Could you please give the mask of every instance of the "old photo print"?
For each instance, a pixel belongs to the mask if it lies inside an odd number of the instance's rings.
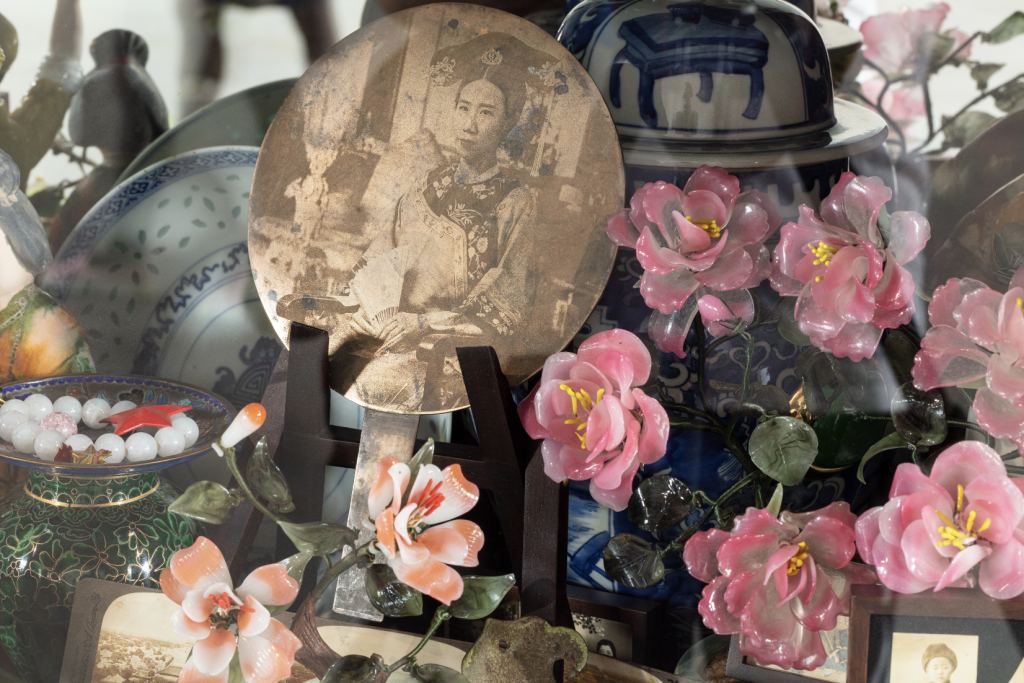
[[[978,683],[978,659],[979,637],[974,635],[933,634],[894,632],[892,636],[892,654],[889,683]]]
[[[329,331],[333,388],[359,404],[391,412],[420,413],[446,412],[468,405],[456,347],[492,345],[513,385],[539,370],[545,358],[566,346],[596,303],[612,267],[615,249],[604,233],[607,218],[623,204],[624,180],[616,132],[600,94],[581,66],[551,37],[525,20],[482,7],[441,3],[381,18],[342,41],[301,78],[269,130],[255,173],[250,208],[250,254],[260,297],[284,339],[291,320]]]

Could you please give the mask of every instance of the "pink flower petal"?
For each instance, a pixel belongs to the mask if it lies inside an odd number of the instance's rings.
[[[799,535],[794,539],[793,543],[805,542],[810,555],[814,557],[815,561],[833,568],[840,568],[846,565],[852,558],[856,548],[854,529],[850,526],[836,519],[829,517],[820,517],[809,522]]]
[[[1024,359],[1024,310],[1020,302],[1024,301],[1024,288],[1015,288],[1008,291],[1003,297],[998,312],[999,348],[1000,353],[1007,356],[1008,362],[1016,362],[1020,359]]]
[[[377,463],[376,474],[368,495],[368,507],[370,519],[376,519],[392,501],[394,496],[394,482],[388,472],[391,466],[399,461],[393,456],[386,456]],[[532,401],[530,401],[530,408],[519,407],[521,417],[525,413],[529,413],[527,419],[535,423],[535,413],[530,413],[532,406]],[[528,433],[531,428],[527,427]]]
[[[744,250],[749,254],[753,264],[751,272],[747,279],[740,287],[740,289],[750,289],[758,287],[760,283],[769,278],[773,271],[771,260],[771,252],[763,244],[745,245]]]
[[[984,475],[992,475],[998,478],[1006,478],[1006,468],[998,454],[983,442],[973,441],[960,441],[943,451],[934,461],[930,475],[931,479],[943,487],[955,501],[958,491],[957,486],[967,484],[977,477]]]
[[[290,676],[293,657],[288,657],[287,652],[275,643],[261,636],[247,638],[243,637],[239,639],[239,662],[245,683],[276,683]]]
[[[212,628],[210,618],[203,621],[194,621],[188,617],[182,609],[178,609],[171,617],[171,629],[178,635],[195,640],[200,640],[209,636]]]
[[[889,495],[890,499],[902,496],[908,496],[920,491],[931,491],[943,495],[949,500],[953,500],[948,492],[942,485],[930,478],[921,471],[920,467],[912,463],[904,463],[897,467]]]
[[[982,388],[977,391],[973,405],[977,418],[978,423],[992,435],[998,438],[1006,438],[1017,441],[1024,433],[1024,409],[1015,406],[986,388]]]
[[[728,220],[732,206],[727,207],[720,197],[713,192],[705,190],[694,190],[686,193],[685,197],[681,200],[682,215],[693,221],[712,220],[720,227],[724,227]]]
[[[644,272],[640,285],[640,291],[646,305],[666,315],[678,310],[683,306],[700,285],[690,270],[681,268],[671,273],[660,275],[650,272]]]
[[[623,209],[608,219],[606,232],[611,240],[619,246],[631,248],[635,248],[640,233],[630,219],[628,210]]]
[[[679,236],[679,244],[674,247],[681,254],[690,254],[707,250],[711,245],[711,238],[707,231],[691,222],[690,218],[699,219],[693,216],[688,217],[677,211],[672,211],[671,217]]]
[[[683,193],[688,194],[699,190],[713,192],[720,200],[727,211],[731,211],[740,193],[740,186],[738,178],[730,174],[724,168],[702,165],[691,174],[683,188]]]
[[[479,487],[465,478],[459,464],[454,464],[446,467],[441,474],[441,485],[439,492],[444,498],[438,507],[422,518],[422,522],[429,526],[439,524],[460,517],[474,507],[480,497]]]
[[[614,396],[605,396],[590,412],[587,423],[584,448],[591,451],[591,459],[605,450],[615,450],[626,439],[627,425],[637,422],[631,413],[624,408],[619,400]]]
[[[665,455],[670,428],[669,421],[666,411],[659,401],[644,394],[638,389],[633,389],[633,395],[639,406],[643,417],[643,425],[640,433],[637,454],[640,463],[645,465],[655,463]]]
[[[950,559],[940,554],[936,546],[925,528],[925,521],[917,520],[908,526],[902,538],[900,547],[909,573],[918,580],[929,584],[938,582],[949,565]]]
[[[732,332],[742,319],[748,324],[753,321],[755,311],[753,301],[748,290],[735,290],[730,292],[720,292],[718,296],[707,294],[698,299],[698,307],[705,325],[712,336],[723,336]]]
[[[798,623],[791,609],[779,609],[775,607],[778,597],[770,585],[767,589],[755,590],[750,601],[744,608],[740,616],[741,631],[755,657],[763,664],[781,662],[780,666],[788,666],[795,654],[795,647],[790,644]]]
[[[224,583],[231,584],[230,573],[220,551],[214,543],[201,535],[192,546],[175,552],[171,559],[171,570],[178,584],[188,589],[201,591],[215,583]]]
[[[633,386],[645,385],[649,378],[652,365],[651,355],[644,343],[634,334],[626,330],[620,329],[613,329],[596,334],[587,339],[579,346],[578,361],[594,363],[592,357],[602,357],[606,351],[616,351],[629,359],[633,368]]]
[[[593,478],[590,483],[589,492],[596,502],[614,511],[619,512],[625,510],[632,494],[634,477],[639,467],[639,461],[633,457],[630,467],[625,472],[618,487],[613,489],[599,488]]]
[[[832,352],[838,358],[848,358],[854,362],[858,362],[873,355],[881,338],[882,330],[870,324],[860,324],[846,323],[835,336],[823,342],[824,348]]]
[[[991,548],[985,547],[976,544],[967,547],[965,550],[961,551],[954,557],[938,582],[933,590],[939,591],[959,580],[973,567],[987,558],[992,552]]]
[[[593,478],[593,482],[598,488],[612,490],[617,489],[621,484],[624,477],[628,476],[631,482],[632,476],[638,469],[636,457],[636,444],[638,427],[635,422],[630,425],[629,435],[623,450],[605,463],[604,467]]]
[[[902,536],[905,530],[902,519],[902,504],[906,499],[905,495],[889,499],[891,500],[883,506],[880,514],[878,520],[880,535],[891,545],[896,546],[900,544]]]
[[[756,189],[751,189],[743,192],[737,197],[736,204],[753,204],[761,208],[765,213],[768,224],[768,232],[765,236],[761,238],[763,240],[775,233],[782,224],[782,219],[775,204],[767,194]]]
[[[725,593],[725,601],[730,613],[737,615],[741,614],[746,605],[751,601],[754,591],[764,591],[764,570],[750,573],[739,574],[731,578]]]
[[[719,569],[725,577],[731,578],[738,574],[754,572],[760,569],[779,548],[779,538],[772,534],[755,535],[747,534],[739,534],[734,530],[732,537],[720,547],[717,555],[719,564]]]
[[[1017,539],[1011,539],[1005,543],[993,546],[991,555],[981,563],[979,574],[979,585],[984,592],[992,598],[1003,600],[1016,597],[1024,592],[1024,546]]]
[[[926,391],[939,387],[969,384],[985,376],[990,356],[975,348],[971,350],[956,349],[934,352],[923,348],[916,354],[912,370],[915,386]],[[951,336],[959,332],[944,326],[940,329],[951,330],[951,334],[939,333],[933,336]],[[933,328],[927,333],[930,335],[939,328]]]
[[[561,482],[565,480],[568,476],[562,465],[560,453],[563,448],[572,448],[552,439],[546,439],[542,442],[541,453],[544,464],[544,474],[554,481]],[[589,453],[580,449],[577,449],[581,455],[582,464],[587,464],[586,458]],[[581,477],[581,479],[589,479],[591,475]],[[594,467],[600,467],[602,463],[596,463]]]
[[[901,310],[909,308],[913,311],[913,298],[915,285],[911,273],[892,259],[887,259],[882,278],[873,291],[874,299],[878,307],[890,311]]]
[[[455,570],[441,562],[432,559],[413,565],[406,564],[399,556],[390,561],[391,566],[400,581],[448,605],[462,596],[464,585],[461,577]]]
[[[855,233],[862,239],[877,245],[881,242],[877,227],[877,217],[883,205],[892,198],[892,192],[878,177],[857,176],[852,173],[847,172],[842,174],[838,183],[834,186],[829,195],[822,203],[819,210],[823,221],[839,228]]]
[[[924,525],[924,529],[927,534],[932,545],[940,555],[948,559],[952,559],[959,552],[959,548],[943,542],[947,539],[943,537],[941,529],[945,528],[946,521],[938,517],[937,508],[927,507],[922,509],[920,518]],[[948,510],[948,505],[946,510],[943,510],[947,520],[951,520],[953,516]]]
[[[668,314],[663,314],[656,310],[651,313],[648,324],[648,335],[658,348],[662,351],[674,354],[680,358],[686,358],[685,342],[694,319],[699,311],[696,299],[692,297],[680,309]]]
[[[751,507],[745,512],[734,519],[733,534],[737,535],[741,534],[754,535],[773,534],[777,536],[780,543],[789,543],[799,534],[799,527],[777,519],[765,509]]]
[[[891,214],[890,219],[890,237],[888,247],[898,264],[903,265],[915,258],[923,249],[931,235],[929,222],[925,217],[915,211],[898,211]]]
[[[939,510],[949,518],[953,516],[954,507],[955,503],[950,495],[940,487],[940,491],[928,490],[918,491],[906,496],[900,508],[900,516],[902,527],[907,528],[914,522],[922,519],[926,509]]]
[[[744,246],[762,242],[770,234],[769,217],[764,208],[756,203],[742,203],[737,205],[727,225],[734,244]]]
[[[206,674],[200,671],[196,665],[194,656],[189,658],[179,674],[178,683],[228,683],[229,679],[229,668],[225,667],[222,671],[212,675]]]
[[[876,539],[871,553],[880,582],[891,590],[901,593],[917,593],[932,587],[933,583],[920,581],[910,572],[906,564],[906,559],[900,546],[889,543],[883,536],[879,535]]]
[[[724,596],[730,581],[724,577],[718,576],[702,590],[702,598],[698,604],[698,611],[701,615],[705,625],[719,635],[724,635],[740,632],[740,620],[728,612]]]
[[[818,566],[815,570],[816,578],[813,591],[808,600],[794,600],[789,603],[796,619],[807,629],[814,631],[829,631],[836,627],[837,619],[841,611],[841,602],[832,589],[825,572]]]
[[[249,637],[258,635],[264,632],[268,627],[272,619],[267,608],[257,600],[251,594],[244,598],[244,610],[237,616],[238,635],[244,637]]]
[[[730,241],[728,248],[723,248],[712,265],[698,273],[694,276],[697,281],[710,288],[719,291],[725,291],[738,288],[746,282],[753,271],[754,265],[752,257],[741,245]],[[723,235],[721,244],[725,241],[728,234],[727,230]]]
[[[1024,518],[1024,496],[1005,474],[983,474],[970,479],[964,489],[965,504],[964,514],[969,514],[971,509],[984,503],[984,509],[977,509],[977,520],[974,528],[977,529],[987,518],[991,519],[990,527],[983,536],[994,543],[1003,543],[1007,541]]]
[[[823,508],[803,513],[795,513],[787,510],[781,513],[780,518],[783,523],[793,525],[803,529],[810,521],[820,518],[830,518],[838,521],[853,529],[859,517],[850,511],[849,503],[842,501],[836,501]]]
[[[658,241],[649,227],[643,229],[636,246],[637,258],[646,272],[661,275],[668,275],[678,269],[694,265],[691,260],[680,255],[673,248],[669,247]]]
[[[800,331],[809,337],[814,345],[819,348],[825,349],[825,342],[839,334],[845,324],[841,317],[834,311],[826,309],[819,305],[810,294],[812,285],[806,285],[799,295],[795,309],[795,315]]]
[[[714,528],[709,530],[695,533],[685,544],[682,555],[688,572],[695,578],[708,584],[720,575],[718,567],[717,553],[722,544],[730,538],[730,533]]]
[[[586,379],[593,382],[604,389],[604,394],[609,395],[616,394],[627,409],[633,409],[633,402],[629,394],[629,389],[634,383],[634,372],[631,360],[621,353],[613,350],[607,350],[602,353],[594,360],[594,364],[587,362],[578,362],[572,371],[572,379]]]
[[[671,184],[660,181],[652,184],[648,184],[643,188],[644,192],[641,198],[644,214],[648,222],[660,226],[672,225],[671,211],[682,211],[682,201],[685,196],[682,190]]]
[[[858,518],[855,527],[855,533],[857,549],[862,560],[868,564],[874,564],[872,550],[875,542],[880,534],[879,525],[879,519],[883,508],[879,506],[867,511]]]
[[[954,317],[954,312],[963,300],[965,295],[977,289],[987,289],[986,285],[979,281],[971,279],[963,279],[953,278],[935,289],[932,295],[932,300],[928,307],[929,322],[932,326],[945,325],[952,327],[957,327],[957,321]]]
[[[262,604],[277,606],[290,605],[296,598],[299,588],[297,581],[289,575],[284,564],[274,563],[259,567],[249,574],[237,590],[237,594],[243,599],[251,595]]]
[[[1007,363],[1000,355],[995,354],[990,357],[986,376],[986,383],[989,389],[994,393],[1017,407],[1024,407],[1024,369]]]

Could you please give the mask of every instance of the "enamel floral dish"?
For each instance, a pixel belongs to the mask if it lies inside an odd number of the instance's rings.
[[[234,418],[236,410],[222,397],[191,385],[143,377],[99,374],[95,375],[69,375],[11,383],[0,387],[0,396],[3,400],[24,399],[39,392],[54,401],[65,396],[71,396],[83,403],[92,398],[101,398],[113,405],[121,401],[130,401],[138,405],[144,404],[190,406],[183,414],[195,421],[199,433],[196,441],[179,454],[138,462],[123,461],[117,464],[97,464],[54,462],[42,460],[34,455],[20,452],[8,441],[0,440],[0,460],[25,468],[68,476],[109,477],[155,471],[190,461],[208,452]],[[95,440],[101,435],[114,432],[113,425],[106,425],[101,429],[92,429],[83,424],[78,424],[79,432]]]
[[[237,407],[260,399],[281,347],[260,302],[251,274],[247,240],[247,212],[250,183],[259,149],[255,147],[216,147],[190,152],[145,169],[115,188],[82,219],[42,278],[41,286],[67,308],[85,330],[99,373],[134,374],[190,383],[221,395]]]

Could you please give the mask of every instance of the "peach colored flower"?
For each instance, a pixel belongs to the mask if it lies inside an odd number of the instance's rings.
[[[237,589],[233,589],[229,571],[219,548],[205,537],[199,537],[191,547],[177,551],[172,557],[170,566],[161,572],[160,581],[163,592],[182,607],[172,615],[171,626],[176,633],[196,641],[191,655],[180,673],[179,683],[228,683],[229,666],[237,650],[245,683],[274,683],[290,677],[295,654],[302,646],[301,641],[279,622],[271,617],[265,605],[289,605],[297,596],[299,585],[288,574],[284,564],[265,565],[253,571]]]
[[[464,586],[461,576],[449,566],[475,567],[478,563],[477,556],[484,543],[484,534],[476,523],[455,518],[471,510],[479,499],[479,488],[464,477],[460,465],[450,465],[442,471],[433,464],[422,465],[412,486],[408,488],[411,475],[410,467],[390,455],[379,462],[376,476],[370,490],[368,505],[370,517],[375,521],[377,545],[400,581],[448,605],[462,595]]]

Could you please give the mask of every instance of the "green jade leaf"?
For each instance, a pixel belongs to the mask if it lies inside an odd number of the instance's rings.
[[[280,470],[269,456],[266,437],[262,437],[257,444],[247,466],[246,477],[249,484],[258,494],[271,503],[271,507],[277,512],[286,513],[292,512],[295,508],[290,490],[284,477]]]
[[[1008,41],[1023,33],[1024,33],[1024,12],[1018,10],[1014,12],[993,29],[991,32],[983,36],[982,40],[987,43],[996,44],[1000,44]]]
[[[801,420],[789,417],[773,417],[757,426],[750,437],[748,449],[754,464],[762,471],[783,485],[794,486],[802,480],[817,455],[818,439],[813,429]]]
[[[411,668],[411,673],[414,679],[423,683],[469,683],[468,679],[460,672],[445,666],[436,664],[426,664],[424,665],[413,665]]]
[[[365,579],[366,591],[371,603],[379,611],[383,614],[390,617],[400,617],[417,616],[423,613],[423,598],[420,592],[398,580],[394,572],[388,564],[375,564],[370,566],[366,572]]]
[[[370,657],[359,655],[349,655],[341,657],[328,669],[320,683],[373,683],[377,680],[377,676],[385,671],[386,667],[380,655],[375,654]]]
[[[866,483],[864,476],[864,469],[867,462],[877,454],[886,450],[910,447],[910,444],[898,433],[894,432],[885,436],[872,446],[864,455],[858,468],[857,475],[858,480],[862,483]]]
[[[776,518],[780,515],[784,489],[783,484],[777,484],[777,485],[769,501],[766,510]]]
[[[659,582],[664,574],[664,566],[658,550],[645,540],[631,534],[622,533],[615,536],[610,539],[604,550],[604,569],[613,579],[631,588],[640,589],[649,587]]]
[[[673,528],[685,520],[693,508],[693,495],[685,483],[678,479],[669,475],[658,475],[644,480],[631,495],[627,510],[628,518],[633,525],[646,531],[658,532]]]
[[[481,619],[490,615],[498,606],[515,583],[515,579],[513,574],[492,577],[470,576],[463,576],[464,589],[461,597],[451,603],[448,612],[454,617],[465,619]]]
[[[344,525],[326,522],[290,523],[281,521],[277,523],[299,550],[317,556],[327,555],[340,549],[346,545],[354,547],[358,534]]]
[[[219,483],[208,481],[200,481],[194,483],[168,507],[168,511],[207,523],[214,524],[222,524],[226,522],[235,506],[245,498],[239,489],[229,490]]]

